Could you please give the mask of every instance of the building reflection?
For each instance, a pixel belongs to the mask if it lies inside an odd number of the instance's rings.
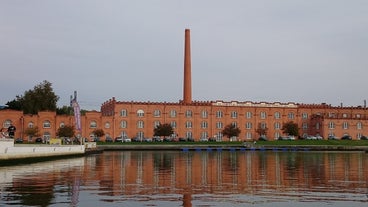
[[[248,151],[244,152],[214,151],[191,151],[187,152],[175,151],[107,151],[102,154],[75,159],[57,161],[27,166],[19,166],[8,168],[0,168],[0,184],[12,182],[12,186],[2,187],[2,191],[21,196],[22,204],[46,206],[52,201],[57,193],[67,192],[73,205],[77,206],[80,186],[97,186],[99,194],[116,197],[142,195],[151,196],[176,195],[184,207],[191,207],[193,196],[210,194],[214,195],[235,194],[276,194],[284,192],[342,192],[355,192],[360,189],[367,190],[368,164],[367,154],[362,153],[306,152],[275,152],[271,151],[255,152]],[[33,198],[28,197],[30,191],[39,191],[38,195],[32,194]],[[37,203],[37,199],[43,199],[42,203]]]

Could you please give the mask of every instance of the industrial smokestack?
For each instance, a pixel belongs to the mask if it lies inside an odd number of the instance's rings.
[[[190,38],[190,31],[189,29],[185,29],[185,39],[184,58],[184,75],[183,98],[183,102],[186,104],[190,104],[192,101],[191,80],[191,57]]]

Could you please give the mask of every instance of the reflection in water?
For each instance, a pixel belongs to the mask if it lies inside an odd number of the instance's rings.
[[[0,185],[1,195],[0,206],[4,204],[16,206],[61,206],[66,204],[70,206],[95,206],[99,205],[108,206],[181,206],[188,207],[195,206],[233,206],[237,205],[282,206],[293,206],[300,203],[306,206],[327,205],[342,206],[348,204],[352,206],[361,206],[367,202],[368,192],[367,182],[368,172],[367,154],[358,152],[350,153],[318,152],[245,152],[217,151],[191,151],[187,152],[171,151],[109,151],[102,154],[70,159],[19,166],[0,167]]]

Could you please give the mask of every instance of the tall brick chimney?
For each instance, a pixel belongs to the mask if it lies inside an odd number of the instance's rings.
[[[191,58],[190,39],[190,31],[189,29],[185,29],[185,39],[184,58],[184,75],[183,98],[183,102],[184,104],[188,104],[192,103],[192,99],[191,82]]]

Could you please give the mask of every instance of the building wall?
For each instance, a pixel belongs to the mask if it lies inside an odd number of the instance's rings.
[[[283,124],[289,121],[297,123],[300,129],[300,135],[320,135],[326,138],[330,135],[341,137],[346,134],[350,135],[354,139],[358,139],[363,135],[367,135],[368,117],[366,108],[358,107],[334,107],[324,104],[314,105],[287,103],[264,103],[242,102],[194,102],[190,104],[175,103],[133,102],[118,102],[113,98],[103,104],[100,112],[94,111],[88,112],[81,117],[82,130],[76,133],[87,138],[93,139],[93,129],[103,129],[105,133],[103,140],[108,136],[113,138],[124,135],[132,138],[137,136],[148,137],[153,137],[153,129],[157,123],[176,123],[174,129],[176,137],[191,137],[198,140],[203,136],[214,137],[221,139],[220,133],[226,125],[233,123],[241,129],[240,140],[249,140],[258,139],[259,136],[256,131],[260,123],[265,124],[268,129],[267,137],[272,140],[284,135],[281,129]],[[58,115],[54,112],[44,111],[34,115],[24,114],[20,111],[8,110],[0,110],[0,121],[5,132],[10,121],[17,129],[14,137],[20,137],[27,141],[35,141],[23,133],[29,126],[38,126],[41,137],[56,137],[56,131],[63,125],[75,125],[74,116]],[[176,116],[172,116],[172,111],[176,111]],[[221,140],[229,140],[223,136]],[[45,126],[47,122],[51,124]],[[222,116],[218,117],[220,112]],[[247,114],[251,114],[250,118]]]

